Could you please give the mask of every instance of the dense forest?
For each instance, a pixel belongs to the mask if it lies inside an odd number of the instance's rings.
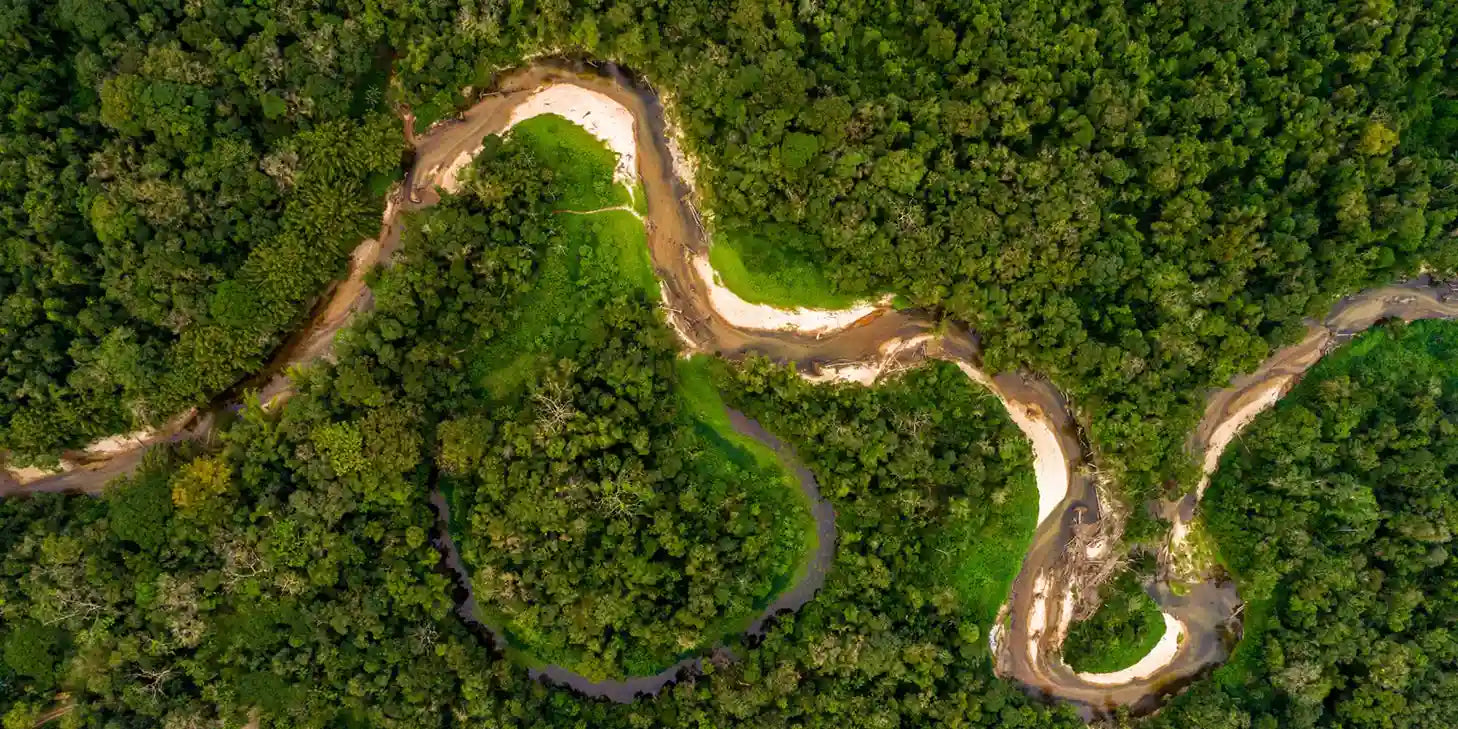
[[[497,652],[456,617],[431,534],[438,525],[425,497],[437,473],[463,473],[484,459],[511,459],[523,443],[479,436],[493,431],[469,419],[497,418],[511,428],[512,398],[483,367],[514,308],[471,303],[532,301],[551,269],[549,251],[578,240],[549,203],[562,181],[549,166],[528,165],[530,127],[519,141],[489,141],[464,193],[416,219],[400,262],[377,276],[377,309],[342,336],[336,363],[298,373],[295,393],[272,412],[248,405],[214,446],[188,445],[154,451],[144,469],[97,498],[43,494],[0,502],[0,643],[4,646],[0,693],[7,729],[59,716],[65,726],[166,727],[238,726],[253,717],[266,727],[491,725],[503,727],[848,726],[1076,727],[1072,711],[1041,706],[990,674],[985,635],[1017,569],[1034,523],[1030,449],[999,403],[949,364],[920,369],[885,387],[812,386],[787,369],[759,359],[739,366],[697,360],[667,368],[687,391],[707,387],[784,437],[816,475],[835,509],[840,542],[824,587],[799,613],[780,615],[760,642],[736,645],[737,660],[715,664],[654,700],[621,705],[583,700],[529,681],[524,665]],[[640,292],[622,312],[603,311],[595,347],[638,346],[642,355],[602,360],[651,382],[660,370],[655,342],[670,335]],[[515,395],[526,403],[560,371],[551,358]],[[702,394],[684,393],[683,411],[706,422]],[[548,467],[584,468],[569,452],[549,450]],[[644,481],[658,500],[678,495],[671,481]],[[602,584],[603,597],[627,598],[631,584]],[[601,542],[614,526],[596,519],[586,535]],[[593,570],[643,561],[616,553]],[[572,433],[573,443],[591,443],[596,435]]]
[[[20,464],[101,437],[160,422],[206,399],[260,367],[273,345],[298,320],[308,299],[339,272],[349,249],[376,230],[384,186],[395,173],[404,147],[397,120],[383,111],[383,78],[375,49],[342,19],[314,13],[268,14],[228,3],[14,2],[0,12],[0,61],[6,69],[0,88],[8,111],[0,120],[0,216],[5,228],[0,276],[0,445]]]
[[[386,98],[413,106],[420,125],[464,103],[459,89],[489,86],[493,71],[546,48],[623,62],[665,91],[701,166],[700,191],[724,228],[788,230],[783,242],[844,293],[893,290],[984,331],[991,365],[1046,371],[1086,410],[1101,460],[1135,496],[1188,469],[1179,447],[1198,410],[1201,389],[1249,368],[1341,293],[1416,271],[1421,262],[1447,272],[1455,268],[1452,140],[1458,125],[1451,89],[1457,7],[1442,3],[1293,0],[1270,2],[893,3],[684,2],[358,3],[270,11],[218,2],[18,4],[6,17],[7,96],[25,101],[5,120],[11,241],[3,270],[7,347],[2,446],[33,456],[168,415],[217,391],[255,364],[310,293],[340,265],[342,248],[366,226],[379,178],[397,159],[394,123],[374,112]],[[298,245],[326,220],[333,246]]]
[[[1146,592],[1143,582],[1152,576],[1153,567],[1151,555],[1143,554],[1139,564],[1118,574],[1100,586],[1098,609],[1083,620],[1073,622],[1062,646],[1062,657],[1068,666],[1078,672],[1101,673],[1117,671],[1135,664],[1157,644],[1167,629],[1158,606]]]
[[[1458,4],[1394,0],[955,2],[616,0],[226,2],[222,0],[13,0],[0,9],[0,221],[0,444],[9,465],[49,464],[61,451],[200,407],[259,368],[378,222],[386,191],[408,160],[402,116],[423,127],[471,101],[500,71],[542,54],[619,61],[658,89],[698,163],[697,189],[717,231],[735,236],[733,274],[821,304],[886,291],[978,331],[991,369],[1026,367],[1051,376],[1081,412],[1098,465],[1134,500],[1188,486],[1193,467],[1182,447],[1207,388],[1252,367],[1341,294],[1420,271],[1457,274]],[[628,210],[569,215],[632,200],[605,177],[611,155],[560,120],[545,119],[487,143],[460,194],[409,220],[397,263],[371,277],[375,310],[341,335],[333,361],[296,373],[293,395],[275,408],[243,407],[207,442],[166,444],[101,497],[43,494],[0,501],[0,727],[297,727],[1078,727],[1080,717],[993,676],[986,637],[1031,537],[1035,499],[1028,446],[996,401],[949,365],[926,366],[876,388],[810,385],[774,362],[680,362],[660,315],[641,222]],[[1204,506],[1208,525],[1248,601],[1245,637],[1233,659],[1139,726],[1226,729],[1458,726],[1453,484],[1458,483],[1458,339],[1451,325],[1421,324],[1376,331],[1332,356],[1228,453]],[[785,440],[815,475],[837,514],[836,561],[816,598],[751,641],[736,630],[798,567],[808,548],[799,497],[778,464],[726,427],[725,402]],[[526,664],[548,657],[600,676],[636,672],[723,641],[729,654],[655,698],[616,706],[529,681]],[[514,641],[505,655],[457,617],[427,495],[444,488],[473,581],[493,588],[480,616]],[[1138,630],[1135,599],[1088,622]],[[1159,525],[1143,521],[1127,533],[1145,540]],[[561,501],[531,497],[552,482]]]
[[[1376,329],[1322,362],[1274,411],[1264,414],[1226,456],[1206,498],[1206,520],[1219,543],[1222,558],[1237,575],[1248,604],[1244,638],[1231,662],[1154,724],[1161,727],[1437,727],[1458,723],[1458,646],[1450,635],[1458,610],[1458,569],[1447,550],[1458,514],[1458,323],[1421,322]],[[1243,723],[1248,715],[1266,723]]]
[[[613,155],[580,128],[548,116],[518,125],[504,143],[492,143],[463,182],[464,191],[421,216],[405,245],[430,250],[447,241],[461,241],[460,264],[482,265],[467,247],[486,239],[508,241],[521,230],[539,231],[547,243],[534,251],[532,274],[519,293],[489,307],[513,326],[505,336],[479,331],[464,343],[473,384],[482,390],[483,407],[461,404],[440,426],[442,487],[450,496],[453,529],[483,618],[533,659],[560,665],[592,679],[652,674],[742,628],[810,553],[809,515],[794,481],[770,454],[760,453],[720,422],[723,406],[700,368],[679,364],[674,336],[657,317],[658,295],[639,222],[624,209],[577,215],[566,211],[598,210],[622,201],[626,188],[612,184]],[[440,392],[433,407],[462,400],[458,392]],[[636,235],[622,233],[613,220],[639,227]],[[464,286],[432,291],[447,299]]]
[[[433,26],[412,36],[398,80],[406,95],[449,107],[461,85],[486,83],[481,69],[542,47],[572,49],[626,63],[670,96],[690,146],[703,160],[698,187],[723,229],[801,229],[780,239],[844,292],[894,291],[981,331],[995,369],[1026,364],[1053,377],[1087,413],[1100,461],[1135,497],[1190,471],[1181,447],[1199,412],[1203,390],[1255,365],[1343,293],[1413,273],[1425,262],[1443,272],[1458,267],[1454,240],[1458,103],[1453,97],[1458,4],[1352,0],[1124,2],[746,2],[537,3],[435,9]],[[784,269],[772,255],[764,268]]]

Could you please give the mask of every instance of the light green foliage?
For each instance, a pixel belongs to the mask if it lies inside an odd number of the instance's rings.
[[[191,511],[208,511],[231,487],[231,476],[230,467],[224,459],[212,457],[201,457],[190,462],[177,470],[172,476],[170,482],[172,503],[180,509]]]
[[[549,172],[546,179],[552,188],[554,201],[558,209],[573,210],[589,210],[630,203],[627,190],[612,180],[612,173],[617,164],[617,155],[584,129],[558,115],[548,114],[526,120],[513,128],[509,134],[530,149],[535,162]]]
[[[718,232],[709,253],[710,262],[725,287],[747,301],[787,308],[800,307],[836,309],[849,307],[864,297],[839,292],[826,274],[797,247],[805,244],[805,236],[788,226],[766,226],[757,232],[734,230]]]
[[[341,476],[348,476],[360,470],[364,464],[363,441],[358,427],[352,423],[330,423],[316,428],[311,434],[310,440],[325,457],[335,473]]]

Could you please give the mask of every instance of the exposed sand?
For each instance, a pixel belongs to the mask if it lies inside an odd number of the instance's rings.
[[[1203,457],[1203,472],[1196,489],[1197,499],[1202,496],[1219,464],[1220,459],[1224,451],[1238,434],[1261,413],[1273,406],[1279,401],[1295,378],[1291,377],[1284,377],[1272,381],[1254,398],[1242,406],[1214,431]]]
[[[1041,525],[1046,519],[1057,511],[1059,504],[1066,498],[1069,488],[1068,462],[1053,424],[1037,406],[1030,404],[1018,406],[1011,403],[987,375],[965,362],[959,360],[955,363],[967,376],[985,387],[1001,400],[1010,417],[1032,443],[1035,462],[1035,472],[1039,498],[1037,523]]]
[[[801,377],[813,383],[842,382],[854,383],[869,387],[875,383],[882,373],[882,366],[876,362],[860,362],[837,365],[829,365],[821,368],[819,372],[811,373],[801,372]]]
[[[541,89],[514,108],[507,123],[508,129],[527,119],[544,114],[556,114],[582,127],[618,155],[618,164],[614,174],[615,181],[630,182],[637,179],[635,121],[633,114],[624,106],[603,93],[571,84],[555,84]]]
[[[889,306],[890,296],[878,301],[863,302],[847,309],[829,310],[804,308],[784,309],[766,305],[749,303],[725,287],[714,270],[706,254],[695,253],[692,260],[694,270],[708,290],[709,303],[730,325],[740,328],[765,331],[792,331],[800,334],[818,336],[848,328],[860,320]]]
[[[127,451],[142,445],[156,434],[155,429],[143,429],[134,432],[116,435],[101,439],[89,445],[84,451],[87,456],[105,456]]]
[[[8,475],[21,485],[25,485],[62,473],[68,472],[75,468],[74,464],[62,459],[57,470],[49,470],[36,467],[6,468]]]
[[[1057,635],[1060,641],[1068,635],[1075,609],[1075,597],[1072,585],[1068,585],[1065,589],[1061,603],[1059,616],[1060,616],[1058,631]]]
[[[613,180],[628,184],[630,189],[637,176],[634,117],[628,109],[605,94],[572,84],[555,84],[542,87],[514,106],[505,125],[506,130],[528,119],[547,114],[555,114],[581,127],[608,146],[618,157]],[[483,146],[476,144],[457,155],[438,173],[437,184],[443,191],[455,193],[459,186],[458,175],[480,152]]]
[[[1047,572],[1040,572],[1034,582],[1034,593],[1027,619],[1027,631],[1028,639],[1026,645],[1029,661],[1036,663],[1040,652],[1041,640],[1047,625],[1047,597],[1046,592],[1049,580]]]
[[[1165,628],[1164,634],[1153,649],[1134,665],[1120,671],[1108,673],[1076,673],[1080,679],[1094,685],[1109,686],[1120,685],[1147,678],[1172,663],[1179,651],[1185,628],[1181,621],[1167,613],[1163,613]]]
[[[479,154],[483,147],[480,144],[461,153],[446,166],[439,174],[437,184],[443,190],[449,193],[456,193],[459,188],[458,174]]]
[[[665,140],[674,171],[680,180],[692,190],[696,189],[697,179],[698,161],[687,153],[682,140],[683,134],[676,121],[676,115],[674,112],[675,100],[666,94],[661,97],[664,109],[665,125]]]
[[[1203,455],[1202,472],[1194,493],[1195,504],[1201,500],[1219,463],[1224,451],[1239,434],[1261,413],[1275,405],[1295,381],[1294,375],[1270,380],[1257,395],[1241,406],[1217,427],[1211,434],[1208,445]],[[1170,544],[1173,552],[1179,555],[1190,530],[1190,525],[1177,513],[1170,532]]]

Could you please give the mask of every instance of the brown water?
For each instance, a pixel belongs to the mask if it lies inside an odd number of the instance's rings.
[[[756,352],[812,373],[827,364],[879,359],[884,343],[933,332],[937,323],[925,311],[885,311],[843,331],[815,337],[740,329],[715,312],[690,263],[693,254],[707,251],[708,240],[692,207],[692,193],[672,170],[662,109],[652,89],[636,84],[611,65],[595,68],[550,62],[502,75],[491,93],[455,120],[437,124],[415,140],[415,161],[402,186],[392,193],[379,235],[356,248],[348,278],[325,293],[307,325],[289,339],[266,370],[251,380],[266,402],[288,394],[287,367],[328,355],[334,334],[373,302],[362,277],[374,264],[387,263],[400,242],[401,213],[429,207],[440,199],[435,187],[441,171],[486,136],[503,130],[513,108],[540,86],[559,83],[573,84],[607,95],[634,113],[638,171],[647,197],[647,232],[655,269],[664,287],[666,310],[693,350],[735,359]],[[1012,590],[999,644],[997,671],[1044,696],[1075,703],[1090,717],[1124,705],[1143,712],[1226,658],[1234,637],[1227,628],[1240,603],[1232,584],[1206,581],[1193,584],[1185,596],[1174,596],[1165,584],[1152,589],[1162,609],[1183,621],[1188,632],[1171,664],[1146,678],[1116,686],[1097,686],[1077,677],[1058,657],[1067,580],[1090,556],[1068,548],[1076,530],[1098,523],[1100,508],[1082,435],[1066,401],[1049,381],[1024,373],[1006,373],[991,380],[1009,406],[1026,408],[1053,423],[1068,464],[1069,489],[1057,512],[1038,526]],[[1221,425],[1269,387],[1285,391],[1331,347],[1383,318],[1458,318],[1458,304],[1441,301],[1445,288],[1425,278],[1344,298],[1300,343],[1276,352],[1262,367],[1209,396],[1205,413],[1188,446],[1198,461]],[[765,615],[805,604],[823,580],[833,558],[834,532],[830,507],[818,498],[812,475],[796,466],[802,487],[813,496],[822,553],[816,554],[806,579],[779,597]],[[698,659],[689,659],[657,675],[597,684],[554,666],[533,673],[591,695],[624,701],[655,692],[686,670],[695,670]],[[109,479],[132,468],[140,457],[140,448],[22,487],[0,483],[0,494],[28,490],[98,491]],[[945,326],[933,340],[897,353],[898,364],[909,367],[931,357],[980,365],[976,335]],[[783,453],[783,446],[750,421],[736,415],[734,427]],[[450,567],[465,578],[447,532],[439,538]],[[1035,630],[1029,620],[1040,597],[1047,608],[1043,630]],[[1193,494],[1171,508],[1188,519],[1198,504]],[[206,424],[192,423],[165,436],[206,433]],[[462,614],[473,620],[474,605],[466,588]]]

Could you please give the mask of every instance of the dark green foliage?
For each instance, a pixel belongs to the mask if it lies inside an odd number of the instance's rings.
[[[378,277],[376,310],[350,330],[338,349],[338,363],[301,374],[295,395],[274,414],[250,407],[223,437],[223,450],[196,458],[156,459],[116,495],[0,501],[0,635],[29,620],[54,622],[68,637],[54,665],[81,722],[165,727],[259,715],[262,726],[442,727],[444,714],[472,726],[814,726],[941,724],[969,727],[1076,727],[1074,715],[1036,707],[1017,689],[990,677],[985,634],[1032,530],[1029,448],[996,402],[951,367],[927,368],[883,389],[810,387],[789,371],[760,362],[707,379],[719,365],[675,363],[653,303],[634,285],[586,291],[613,294],[585,331],[568,328],[546,341],[581,356],[550,360],[499,399],[483,389],[476,365],[464,355],[508,334],[514,304],[531,303],[550,250],[572,232],[549,215],[551,176],[490,142],[477,176],[512,194],[488,202],[473,193],[446,200],[407,241],[403,260]],[[691,543],[690,558],[722,575],[714,589],[763,594],[754,584],[785,567],[781,557],[743,565],[732,562],[735,542],[782,555],[763,519],[785,517],[786,483],[743,483],[741,474],[762,474],[764,459],[721,430],[715,386],[731,390],[735,402],[791,442],[817,474],[836,510],[841,542],[825,587],[799,614],[779,617],[760,646],[736,646],[741,660],[652,700],[616,707],[530,686],[524,670],[477,641],[454,615],[428,534],[435,520],[424,503],[431,473],[473,469],[482,476],[577,474],[587,495],[637,460],[643,481],[677,488],[647,495],[651,506],[692,495],[714,509],[653,508],[653,524],[622,521]],[[181,505],[153,516],[162,533],[156,551],[143,551],[112,522],[166,482]],[[524,437],[535,397],[560,381],[584,416],[542,441]],[[682,581],[686,566],[660,557],[644,562],[615,551],[583,554],[603,563],[571,566],[582,579],[602,580],[628,569]],[[18,722],[38,714],[55,699],[34,684],[12,681],[0,687]],[[643,545],[639,538],[593,516],[586,535],[598,545]],[[707,625],[722,609],[690,601],[689,614]],[[492,459],[518,464],[505,470],[475,468]],[[609,597],[626,583],[591,586]],[[713,567],[708,547],[732,560]]]
[[[423,129],[527,54],[553,48],[626,63],[667,94],[701,166],[700,189],[723,231],[796,230],[786,288],[815,279],[820,297],[893,291],[979,329],[994,368],[1026,364],[1053,376],[1088,417],[1095,455],[1136,500],[1188,474],[1181,447],[1207,387],[1251,367],[1342,293],[1417,271],[1455,269],[1455,3],[1395,0],[964,2],[292,2],[17,0],[0,12],[0,444],[20,462],[173,415],[253,372],[374,221],[401,148],[389,101],[410,102]],[[523,670],[478,643],[452,615],[428,536],[427,477],[453,463],[483,463],[565,357],[641,345],[622,373],[596,360],[566,380],[602,420],[679,439],[682,412],[656,395],[677,384],[645,322],[654,284],[630,216],[558,219],[553,183],[526,151],[487,145],[495,196],[464,195],[432,212],[432,231],[409,225],[403,262],[378,281],[375,314],[343,337],[337,364],[309,374],[281,412],[246,411],[219,452],[156,460],[107,499],[44,496],[0,502],[0,709],[8,726],[31,727],[63,689],[78,708],[64,720],[91,727],[241,726],[255,710],[263,727],[1080,727],[1070,710],[1048,711],[988,672],[985,632],[1029,534],[1025,445],[995,406],[947,368],[930,368],[878,391],[813,387],[760,362],[719,380],[735,402],[795,445],[835,503],[842,539],[824,591],[730,667],[624,708],[530,685]],[[1458,726],[1454,619],[1455,347],[1451,328],[1425,325],[1373,335],[1326,364],[1234,448],[1210,493],[1209,522],[1249,598],[1247,638],[1218,680],[1199,682],[1147,725],[1209,729]],[[603,464],[519,454],[526,472],[621,473]],[[610,293],[601,308],[550,307],[582,288]],[[776,262],[743,247],[746,271]],[[614,433],[608,455],[635,450]],[[617,193],[588,186],[583,201]]]
[[[592,678],[649,675],[736,632],[784,585],[810,547],[806,534],[809,518],[795,484],[773,458],[759,460],[715,425],[694,415],[682,400],[673,334],[661,323],[641,223],[622,211],[562,216],[560,209],[595,209],[626,198],[612,182],[613,157],[600,143],[558,118],[545,118],[515,129],[506,142],[489,139],[475,168],[466,173],[464,191],[416,220],[424,234],[406,241],[412,257],[448,246],[451,270],[420,278],[414,296],[466,304],[491,293],[492,278],[472,275],[508,255],[531,263],[501,294],[481,307],[512,326],[461,327],[457,351],[469,354],[468,381],[433,391],[432,410],[453,416],[438,428],[445,491],[451,494],[453,527],[484,618],[533,659],[563,665]],[[638,230],[594,225],[601,217],[624,221]],[[414,269],[447,263],[421,256]],[[401,309],[393,297],[381,296],[389,312]],[[394,338],[419,339],[417,325]],[[380,289],[390,293],[393,270]]]
[[[399,124],[383,114],[351,119],[348,102],[372,60],[360,34],[380,33],[323,13],[275,15],[234,8],[232,3],[26,2],[0,10],[0,63],[7,69],[0,87],[8,111],[0,120],[0,215],[6,233],[0,254],[0,445],[22,462],[100,437],[159,422],[205,400],[259,367],[310,296],[339,272],[346,252],[372,231],[381,199],[364,191],[365,180],[399,165]]]
[[[1190,717],[1219,708],[1228,716],[1260,717],[1255,726],[1310,727],[1444,726],[1458,720],[1453,684],[1458,658],[1449,634],[1458,611],[1455,595],[1458,573],[1448,547],[1458,502],[1458,324],[1421,321],[1409,326],[1393,325],[1368,333],[1321,363],[1275,410],[1260,417],[1224,459],[1206,498],[1207,521],[1251,606],[1247,611],[1246,635],[1230,665],[1218,671],[1219,683],[1180,703],[1167,726],[1193,726]]]
[[[652,674],[746,622],[786,581],[810,546],[805,536],[808,518],[793,480],[772,461],[766,466],[683,408],[670,336],[645,300],[603,311],[603,341],[585,346],[542,373],[526,399],[492,408],[486,419],[461,429],[490,449],[450,487],[455,496],[453,516],[465,525],[457,536],[485,615],[535,658],[567,666],[590,677]],[[461,449],[455,437],[442,448]]]
[[[14,673],[31,680],[37,690],[44,691],[54,687],[56,667],[59,657],[59,643],[63,636],[61,631],[34,621],[20,621],[13,625],[3,643],[3,661]]]
[[[1145,591],[1141,575],[1130,569],[1121,573],[1100,588],[1100,607],[1088,619],[1073,623],[1062,648],[1063,660],[1077,672],[1104,673],[1121,670],[1139,662],[1159,641],[1167,629],[1159,608]]]
[[[167,469],[153,466],[118,480],[109,486],[105,496],[108,506],[107,512],[110,529],[117,540],[133,543],[144,550],[151,551],[162,545],[166,538],[166,525],[173,509],[171,490]],[[162,455],[165,451],[159,451],[154,455]]]
[[[479,69],[540,47],[567,48],[625,63],[671,95],[689,144],[704,161],[697,181],[720,227],[760,231],[795,225],[810,239],[801,249],[843,295],[893,290],[981,331],[994,369],[1026,364],[1053,377],[1087,413],[1103,469],[1117,474],[1134,503],[1189,472],[1182,445],[1199,412],[1204,390],[1254,366],[1341,294],[1415,272],[1424,260],[1443,272],[1458,268],[1458,247],[1448,235],[1458,214],[1451,129],[1458,5],[1449,3],[1288,0],[1280,2],[971,1],[798,3],[775,1],[552,3],[435,9],[406,46],[401,85],[411,94],[450,102],[453,89],[485,79]],[[777,268],[769,258],[743,264],[772,278]],[[440,33],[451,22],[467,32]]]

